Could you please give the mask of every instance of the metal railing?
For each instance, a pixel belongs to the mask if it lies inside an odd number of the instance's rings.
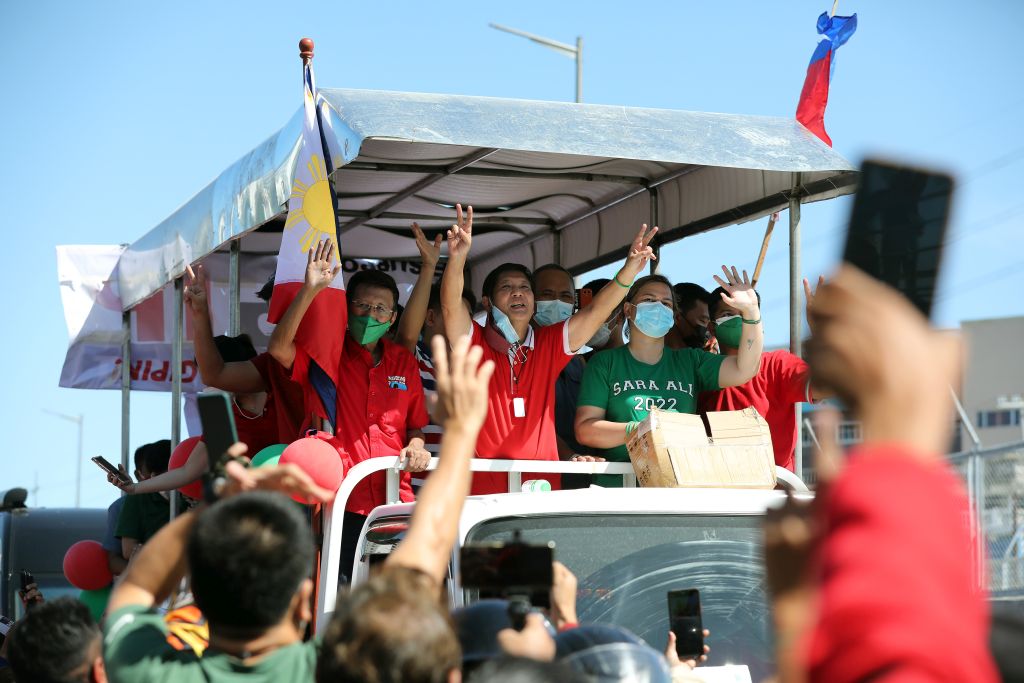
[[[979,579],[986,578],[989,591],[995,596],[1024,596],[1024,442],[980,450],[950,455],[950,463],[964,480],[970,498],[973,527],[980,532],[982,540],[976,560],[976,575]]]

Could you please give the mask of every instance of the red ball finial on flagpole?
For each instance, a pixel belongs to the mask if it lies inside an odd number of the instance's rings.
[[[299,41],[300,56],[304,63],[311,61],[314,55],[314,41],[309,38],[304,38]]]

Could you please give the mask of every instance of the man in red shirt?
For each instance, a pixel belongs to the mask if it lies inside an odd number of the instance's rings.
[[[741,410],[752,406],[764,417],[770,429],[776,465],[795,471],[794,457],[796,442],[799,437],[795,408],[796,404],[826,398],[819,390],[812,395],[808,366],[804,360],[784,349],[763,353],[757,375],[747,383],[715,392],[704,392],[699,396],[700,412]],[[722,353],[727,356],[736,356],[742,322],[740,313],[722,301],[723,288],[718,288],[710,295],[709,310],[711,322],[709,328],[717,340]],[[808,308],[813,299],[813,294],[805,280]]]
[[[398,289],[393,278],[382,271],[364,270],[352,275],[347,287],[348,325],[340,367],[341,375],[336,397],[334,435],[332,442],[346,459],[346,466],[350,467],[373,457],[401,455],[406,463],[400,482],[401,501],[414,501],[409,473],[425,470],[431,456],[425,449],[422,429],[428,421],[419,369],[413,354],[383,337],[397,317]],[[331,248],[317,249],[318,256],[310,259],[303,285],[272,334],[268,351],[285,367],[291,369],[295,380],[308,383],[308,359],[298,362],[294,338],[302,318],[316,294],[327,287],[337,274],[330,264]],[[386,476],[378,472],[363,482],[354,490],[347,503],[343,531],[342,566],[347,573],[351,568],[359,533],[370,511],[385,502]],[[323,406],[307,405],[307,413],[323,414]],[[312,392],[306,391],[308,405]]]
[[[473,343],[483,349],[485,359],[494,360],[497,366],[490,384],[487,418],[477,442],[477,458],[558,460],[554,420],[556,379],[578,350],[590,340],[623,299],[634,279],[655,256],[649,244],[658,229],[642,226],[630,249],[627,259],[612,282],[595,295],[591,304],[560,323],[536,328],[530,324],[535,314],[535,302],[530,270],[521,264],[507,263],[495,268],[484,281],[481,301],[488,314],[485,325],[474,323],[462,304],[464,272],[472,241],[472,206],[464,216],[461,205],[456,205],[457,222],[448,233],[449,260],[442,279],[441,305],[448,339],[453,340],[470,333]],[[507,476],[502,473],[478,475],[474,478],[473,494],[507,492]],[[559,478],[551,477],[556,486]]]

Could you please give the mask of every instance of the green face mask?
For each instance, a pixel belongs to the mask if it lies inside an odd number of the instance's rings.
[[[361,345],[371,344],[377,342],[387,331],[391,327],[391,322],[380,322],[369,316],[349,317],[348,326],[349,332],[355,341]]]
[[[721,345],[727,346],[731,348],[739,348],[742,335],[742,317],[738,315],[725,316],[715,321],[715,336]]]

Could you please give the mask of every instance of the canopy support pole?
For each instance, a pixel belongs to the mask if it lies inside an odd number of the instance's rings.
[[[183,326],[183,277],[177,277],[174,281],[173,287],[172,344],[172,354],[170,371],[171,385],[171,452],[177,447],[181,440],[181,381]],[[170,497],[170,518],[175,519],[178,506],[179,494],[178,490],[172,490]]]
[[[131,309],[122,312],[121,382],[121,464],[129,473],[133,470],[129,467],[130,449],[130,399],[131,377]]]
[[[233,336],[240,335],[240,267],[241,239],[235,239],[230,243],[229,262],[229,278],[228,282],[229,312],[228,335]]]
[[[647,189],[650,197],[650,218],[649,229],[659,225],[659,199],[657,186],[652,186]],[[659,273],[660,269],[660,242],[655,240],[651,245],[655,258],[649,262],[649,270],[651,275]]]
[[[800,191],[802,178],[800,173],[795,173],[789,201],[789,212],[790,300],[790,352],[797,356],[802,356],[802,315],[803,307],[801,303],[802,276],[800,237],[801,205]],[[796,427],[800,436],[796,441],[794,457],[795,472],[799,478],[803,479],[802,404],[796,403],[795,408]]]

